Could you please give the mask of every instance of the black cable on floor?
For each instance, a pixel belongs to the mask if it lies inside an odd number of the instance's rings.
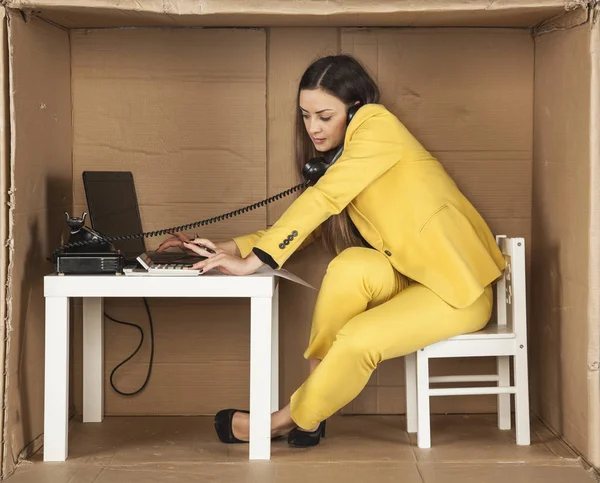
[[[149,380],[151,374],[154,354],[154,337],[152,316],[145,296],[143,299],[148,316],[150,331],[150,341],[151,345],[150,352],[150,357],[147,376],[141,387],[137,391],[126,393],[117,389],[113,382],[113,377],[116,371],[123,365],[135,356],[143,344],[144,338],[144,333],[141,327],[134,323],[117,320],[109,315],[105,311],[104,315],[110,320],[116,323],[124,325],[136,327],[140,332],[141,337],[140,342],[134,352],[128,357],[116,366],[111,373],[110,378],[110,383],[113,390],[119,394],[126,396],[132,396],[137,394],[145,388]]]

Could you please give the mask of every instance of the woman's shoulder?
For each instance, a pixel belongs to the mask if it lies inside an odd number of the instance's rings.
[[[358,120],[359,119],[366,119],[375,116],[391,116],[395,117],[384,105],[380,104],[373,103],[369,103],[364,105],[359,108],[354,118]]]
[[[348,126],[347,134],[350,137],[359,130],[366,131],[373,131],[393,135],[401,135],[405,136],[409,134],[406,128],[396,115],[395,115],[382,104],[364,104],[357,112]]]
[[[349,128],[358,127],[367,123],[371,124],[374,123],[386,123],[398,125],[402,125],[401,124],[398,118],[382,104],[369,103],[364,105],[358,109],[349,126]]]

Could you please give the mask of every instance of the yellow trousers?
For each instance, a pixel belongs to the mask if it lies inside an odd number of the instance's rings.
[[[492,287],[487,287],[483,295],[470,307],[459,309],[450,306],[429,289],[418,283],[410,283],[391,266],[386,256],[372,249],[354,247],[345,250],[332,260],[325,275],[316,303],[309,344],[304,356],[322,361],[304,383],[292,396],[290,404],[292,420],[302,429],[311,429],[353,400],[362,391],[379,362],[408,354],[435,342],[454,336],[479,330],[486,325],[491,315],[493,300]]]

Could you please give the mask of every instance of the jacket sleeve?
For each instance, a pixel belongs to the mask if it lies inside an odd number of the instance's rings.
[[[254,247],[264,234],[268,232],[268,229],[260,230],[253,233],[232,238],[240,251],[241,258],[246,258],[252,251]],[[299,251],[303,249],[320,237],[321,233],[320,227],[317,227],[313,232],[309,234],[303,242],[297,249]]]
[[[332,215],[340,213],[358,194],[397,163],[402,157],[405,134],[405,129],[396,117],[380,106],[368,105],[360,109],[349,126],[346,135],[344,151],[338,160],[315,185],[308,188],[296,199],[264,236],[255,244],[254,251],[259,258],[273,268],[279,268],[299,247],[310,233]]]
[[[266,228],[265,230],[259,230],[253,233],[232,238],[235,244],[236,244],[240,252],[242,258],[246,258],[260,238],[267,232]]]

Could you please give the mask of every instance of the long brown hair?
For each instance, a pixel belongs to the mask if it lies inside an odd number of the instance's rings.
[[[300,176],[304,165],[308,160],[320,155],[329,160],[333,155],[335,149],[325,153],[318,153],[310,139],[305,127],[299,105],[300,91],[320,89],[340,99],[348,108],[358,101],[363,105],[370,103],[379,103],[380,97],[379,88],[360,63],[350,55],[334,55],[320,58],[311,64],[304,73],[299,83],[297,96],[296,131],[296,161]],[[346,248],[361,245],[361,241],[355,229],[345,208],[340,214],[331,216],[323,223],[321,237],[324,247],[331,253],[336,255]]]

